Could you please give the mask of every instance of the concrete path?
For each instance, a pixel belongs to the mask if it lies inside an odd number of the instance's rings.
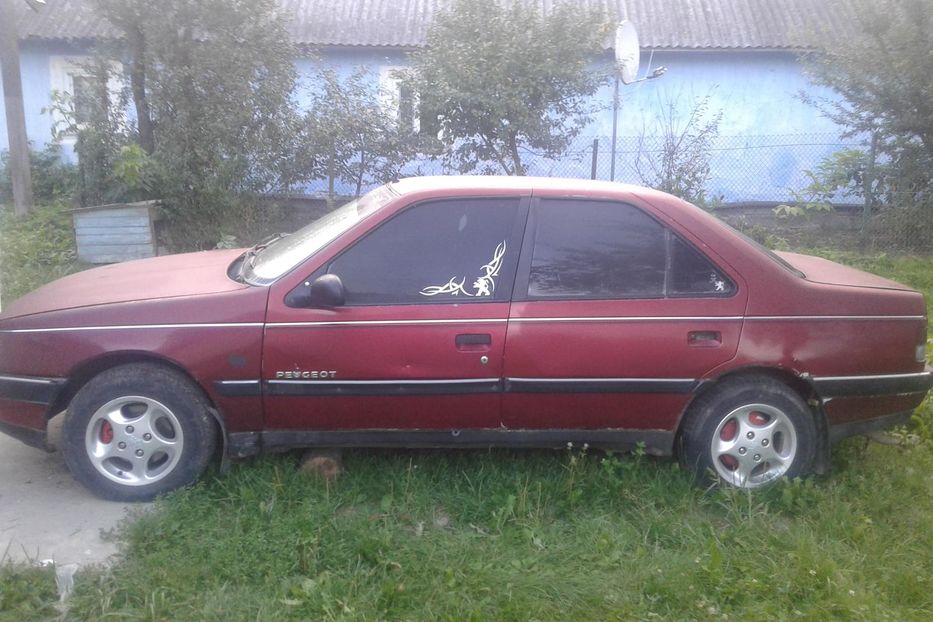
[[[101,500],[94,496],[72,477],[65,465],[60,452],[48,453],[27,446],[18,441],[0,433],[0,556],[6,555],[6,560],[32,562],[52,560],[59,566],[66,564],[86,565],[106,562],[116,551],[116,544],[102,539],[102,531],[109,531],[127,514],[127,510],[140,511],[147,504],[126,504]],[[50,428],[50,439],[54,445],[60,437],[62,417],[55,417]]]

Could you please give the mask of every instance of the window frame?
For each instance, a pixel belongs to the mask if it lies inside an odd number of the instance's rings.
[[[509,248],[517,249],[517,259],[504,262],[496,292],[502,292],[501,300],[495,295],[487,297],[450,297],[446,298],[428,297],[408,302],[377,302],[355,303],[348,302],[343,306],[349,308],[411,306],[454,304],[475,304],[506,303],[510,302],[523,249],[523,241],[528,215],[528,210],[531,199],[529,195],[509,194],[492,195],[486,194],[478,195],[462,195],[428,198],[416,201],[400,209],[387,218],[358,237],[319,267],[300,284],[287,294],[286,299],[318,277],[329,273],[332,264],[351,251],[358,245],[396,218],[413,209],[432,203],[458,201],[513,200],[517,202],[515,218],[512,224],[510,236],[507,240],[507,253]]]
[[[440,115],[425,111],[424,103],[420,93],[414,90],[405,91],[404,79],[396,77],[395,73],[407,71],[411,67],[404,65],[380,65],[378,72],[378,95],[381,107],[396,120],[401,131],[406,132],[409,136],[440,140],[443,133],[440,121]]]
[[[93,59],[93,55],[50,55],[49,60],[49,72],[50,92],[56,92],[66,95],[73,101],[77,96],[75,85],[75,78],[94,78],[85,65]],[[112,60],[106,86],[109,105],[118,99],[125,86],[123,78],[123,64]],[[77,140],[77,133],[72,132],[62,134],[58,139],[64,144],[73,146]],[[59,112],[53,109],[51,113],[54,125],[61,125],[65,120]],[[75,119],[78,129],[86,127],[86,123],[80,123]],[[120,114],[125,115],[125,111],[120,111]]]
[[[532,199],[526,223],[526,229],[512,292],[512,302],[602,301],[627,300],[708,299],[727,299],[736,296],[740,290],[737,280],[715,260],[650,212],[630,202],[615,199],[601,198],[569,197],[536,197]],[[540,219],[539,205],[546,201],[567,201],[597,203],[628,207],[636,210],[649,218],[660,226],[663,232],[665,249],[665,271],[661,295],[651,296],[634,294],[627,296],[535,296],[529,295],[530,273]],[[671,293],[673,261],[673,247],[675,239],[679,240],[706,260],[731,284],[731,290],[723,293]]]

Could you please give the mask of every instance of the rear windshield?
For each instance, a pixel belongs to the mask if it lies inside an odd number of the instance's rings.
[[[805,274],[781,257],[760,243],[724,221],[720,221],[727,227],[738,236],[753,246],[783,268],[800,278],[806,278]]]

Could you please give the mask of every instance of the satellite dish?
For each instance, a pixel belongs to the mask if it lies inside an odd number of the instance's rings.
[[[615,36],[614,49],[616,68],[623,83],[630,84],[636,81],[639,67],[640,55],[639,40],[634,24],[627,20],[623,20],[617,25]]]

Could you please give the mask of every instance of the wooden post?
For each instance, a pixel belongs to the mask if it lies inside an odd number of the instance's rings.
[[[2,69],[2,79],[7,128],[9,140],[9,164],[14,200],[14,210],[17,215],[24,215],[32,209],[33,198],[28,145],[26,130],[19,56],[18,39],[13,6],[13,0],[0,0],[0,69]]]

